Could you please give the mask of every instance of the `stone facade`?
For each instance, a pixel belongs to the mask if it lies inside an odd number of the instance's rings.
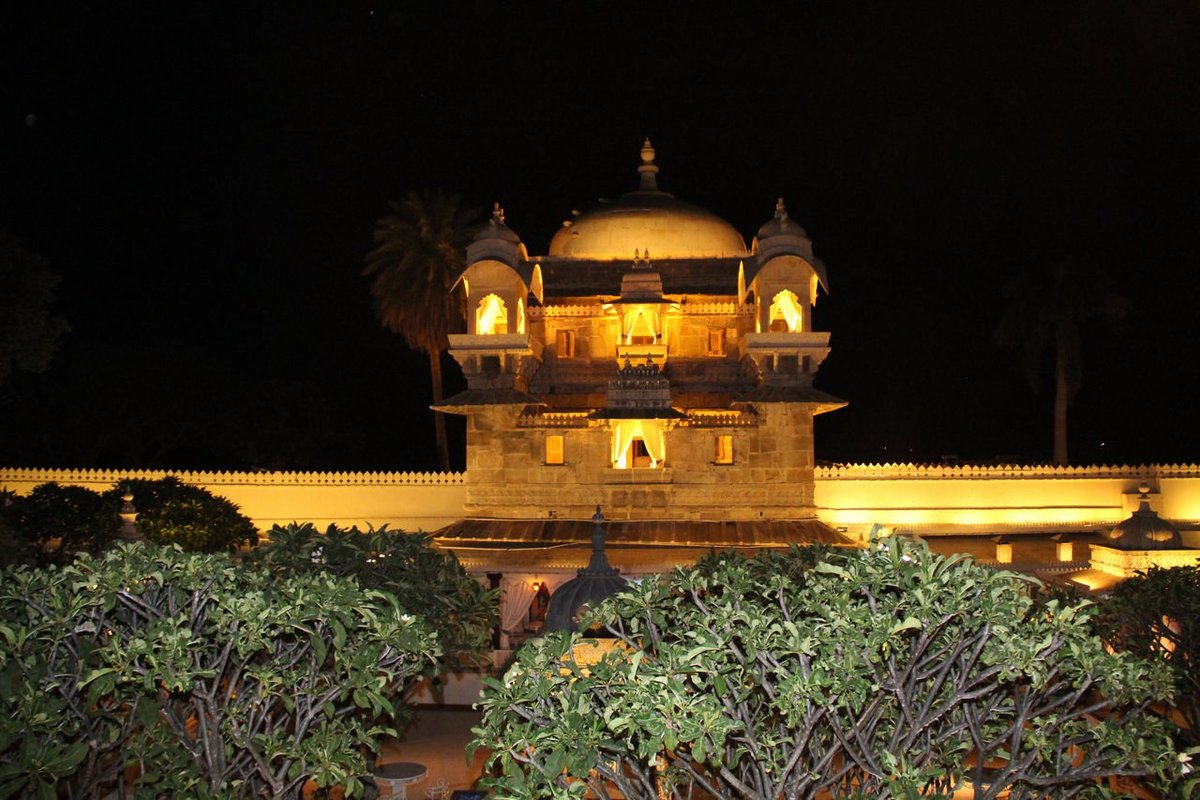
[[[748,248],[729,224],[658,189],[653,149],[643,150],[639,189],[565,224],[547,256],[530,256],[499,210],[471,246],[458,288],[465,294],[469,332],[451,337],[451,352],[465,372],[469,389],[439,406],[442,411],[467,415],[466,517],[481,520],[588,520],[599,505],[608,520],[745,521],[815,520],[813,416],[845,404],[813,388],[813,377],[829,350],[829,334],[813,330],[812,308],[827,278],[802,228],[788,218],[782,203]]]

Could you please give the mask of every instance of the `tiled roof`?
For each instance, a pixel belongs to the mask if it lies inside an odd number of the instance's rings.
[[[851,544],[850,540],[818,519],[786,521],[692,521],[668,520],[605,521],[607,544],[611,549],[623,546],[770,547],[821,543],[839,545]],[[451,547],[458,545],[527,545],[554,546],[590,542],[593,522],[583,520],[541,520],[463,519],[433,534],[440,544]]]

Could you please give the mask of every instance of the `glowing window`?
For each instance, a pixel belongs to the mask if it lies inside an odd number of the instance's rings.
[[[635,307],[625,314],[625,329],[624,334],[625,344],[653,344],[657,341],[656,326],[656,315],[644,307]]]
[[[611,461],[614,468],[619,469],[663,468],[665,458],[665,440],[664,431],[661,421],[633,419],[614,422]]]
[[[547,435],[545,441],[545,464],[550,465],[560,465],[564,464],[564,437],[561,435]]]
[[[526,318],[525,307],[523,299],[518,298],[517,303],[517,332],[521,334],[526,333]]]
[[[575,336],[573,331],[565,330],[559,330],[556,334],[556,353],[558,358],[570,359],[575,357]]]
[[[796,294],[788,290],[783,290],[774,297],[769,310],[769,331],[777,331],[798,332],[802,331],[803,313]]]
[[[476,333],[482,335],[506,334],[508,329],[508,321],[507,310],[503,301],[499,296],[493,293],[482,298],[476,312]]]
[[[733,436],[729,434],[722,434],[717,436],[715,441],[716,445],[714,463],[719,464],[730,464],[734,463],[733,447]]]
[[[710,356],[724,356],[726,353],[725,347],[726,341],[725,329],[709,329],[708,333],[707,348],[707,354]]]

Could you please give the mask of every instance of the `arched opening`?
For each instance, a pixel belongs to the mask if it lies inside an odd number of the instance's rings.
[[[768,329],[772,332],[801,332],[803,328],[803,311],[797,295],[789,290],[783,290],[774,296],[769,310]]]
[[[522,297],[517,299],[517,333],[522,334],[526,333],[526,320],[525,305]]]
[[[476,312],[476,333],[482,335],[504,334],[508,332],[508,321],[507,310],[503,301],[499,296],[493,293],[482,298]]]

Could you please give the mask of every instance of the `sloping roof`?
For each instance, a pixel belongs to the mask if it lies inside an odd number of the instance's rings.
[[[712,521],[666,520],[605,521],[607,543],[611,549],[626,546],[685,547],[780,547],[817,543],[839,545],[852,544],[851,540],[817,519],[785,521],[766,520],[754,521]],[[474,518],[461,520],[433,533],[442,546],[514,545],[556,546],[590,542],[593,523],[585,520],[523,520]]]
[[[848,405],[847,401],[811,387],[767,385],[765,384],[736,397],[735,403],[765,403],[772,402],[805,403],[815,404],[820,407],[817,413],[834,410]]]
[[[438,404],[430,406],[435,410],[453,412],[464,407],[487,405],[544,405],[539,399],[531,395],[509,388],[496,388],[494,389],[468,389],[458,393]]]
[[[599,295],[620,296],[622,277],[633,269],[634,260],[607,261],[561,258],[545,258],[540,260],[545,297],[570,297]],[[661,275],[664,295],[694,294],[734,296],[738,294],[739,265],[746,257],[720,258],[654,260],[651,252],[650,270]]]

